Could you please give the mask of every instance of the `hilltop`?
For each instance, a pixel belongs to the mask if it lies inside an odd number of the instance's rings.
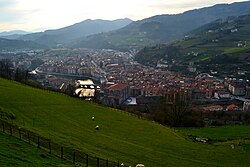
[[[247,166],[250,162],[250,155],[239,146],[232,149],[229,144],[213,145],[196,143],[175,132],[175,130],[147,120],[140,119],[123,111],[118,110],[102,106],[77,99],[72,98],[65,95],[53,92],[36,89],[11,81],[0,79],[0,106],[5,115],[12,115],[11,117],[7,117],[9,122],[16,124],[22,128],[28,129],[61,145],[74,148],[105,159],[113,160],[122,162],[133,165],[138,162],[142,162],[147,166],[242,166]],[[95,127],[98,123],[100,129],[96,131]],[[95,117],[94,121],[90,118]]]

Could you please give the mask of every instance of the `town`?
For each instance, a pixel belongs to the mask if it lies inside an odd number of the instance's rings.
[[[199,73],[199,71],[193,70],[193,75],[186,76],[177,72],[169,71],[163,66],[159,66],[153,67],[145,66],[134,61],[134,52],[122,52],[113,50],[83,49],[69,49],[59,48],[58,49],[10,52],[2,53],[0,59],[4,59],[8,58],[14,68],[29,69],[29,74],[38,82],[42,85],[50,88],[64,92],[69,88],[69,85],[74,85],[74,91],[79,87],[76,83],[82,80],[90,79],[94,83],[92,89],[95,89],[96,101],[102,104],[113,107],[137,111],[144,114],[150,112],[162,100],[167,104],[174,104],[177,94],[178,94],[188,107],[195,111],[203,112],[202,119],[207,124],[243,124],[250,119],[246,115],[250,110],[250,82],[246,79],[213,76],[213,72],[209,73]],[[224,117],[212,116],[216,113],[224,113]],[[84,98],[84,95],[79,95],[79,91],[70,93]],[[195,69],[193,62],[186,70]],[[81,89],[85,89],[81,84]]]

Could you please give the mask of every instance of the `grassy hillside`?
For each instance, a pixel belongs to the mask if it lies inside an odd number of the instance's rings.
[[[249,138],[250,136],[250,126],[236,125],[234,126],[224,126],[214,127],[196,128],[183,128],[179,129],[179,130],[187,135],[191,135],[201,137],[205,137],[209,138],[213,140],[221,140],[234,139]]]
[[[143,63],[155,64],[159,60],[163,59],[168,62],[173,59],[178,62],[185,63],[191,61],[198,63],[228,64],[237,63],[244,63],[250,61],[250,55],[249,57],[250,49],[250,15],[244,15],[246,16],[235,17],[231,17],[226,20],[218,20],[203,26],[191,32],[191,35],[180,41],[173,43],[170,45],[157,45],[159,46],[145,48],[138,53],[136,57],[136,61]]]
[[[229,144],[221,145],[212,145],[196,143],[184,138],[181,134],[175,133],[174,130],[149,121],[139,119],[122,111],[116,110],[76,99],[52,92],[40,90],[29,87],[10,81],[0,79],[0,106],[5,118],[20,126],[35,132],[56,142],[64,146],[76,148],[90,154],[106,159],[118,161],[133,165],[138,162],[143,162],[147,167],[154,166],[154,167],[161,166],[248,166],[250,163],[250,154],[246,152],[239,146],[232,150]],[[94,129],[97,123],[100,127],[99,131]],[[95,122],[90,118],[95,116]],[[10,120],[12,118],[16,119]]]
[[[179,131],[185,135],[187,136],[204,137],[210,139],[214,142],[218,142],[219,140],[219,143],[215,143],[218,144],[224,144],[220,142],[232,143],[236,144],[237,145],[242,145],[244,149],[245,150],[250,153],[250,126],[236,125],[230,125],[228,126],[206,127],[204,128],[178,128],[178,132]]]
[[[21,49],[42,49],[47,48],[43,45],[41,45],[31,41],[16,40],[12,40],[8,39],[0,38],[0,51],[3,50],[12,50],[10,51]]]
[[[1,167],[8,166],[73,166],[71,165],[66,163],[59,159],[44,152],[39,149],[24,142],[16,138],[10,136],[4,133],[0,132],[0,165]]]

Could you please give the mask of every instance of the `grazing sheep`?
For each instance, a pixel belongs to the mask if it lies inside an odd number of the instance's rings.
[[[93,122],[95,119],[94,115],[92,118]]]
[[[95,129],[98,130],[99,130],[99,125],[96,125]]]

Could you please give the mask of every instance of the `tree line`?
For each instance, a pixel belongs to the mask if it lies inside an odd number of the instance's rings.
[[[19,68],[14,68],[12,63],[7,59],[2,59],[4,60],[0,60],[0,75],[3,79],[4,78],[17,81],[22,82],[20,81],[28,80],[29,77],[28,70],[26,70]]]
[[[7,79],[16,81],[33,87],[44,89],[49,89],[44,86],[43,86],[34,80],[34,77],[30,74],[29,73],[28,69],[18,68],[16,68],[14,67],[12,62],[8,59],[4,59],[0,60],[0,77]]]

